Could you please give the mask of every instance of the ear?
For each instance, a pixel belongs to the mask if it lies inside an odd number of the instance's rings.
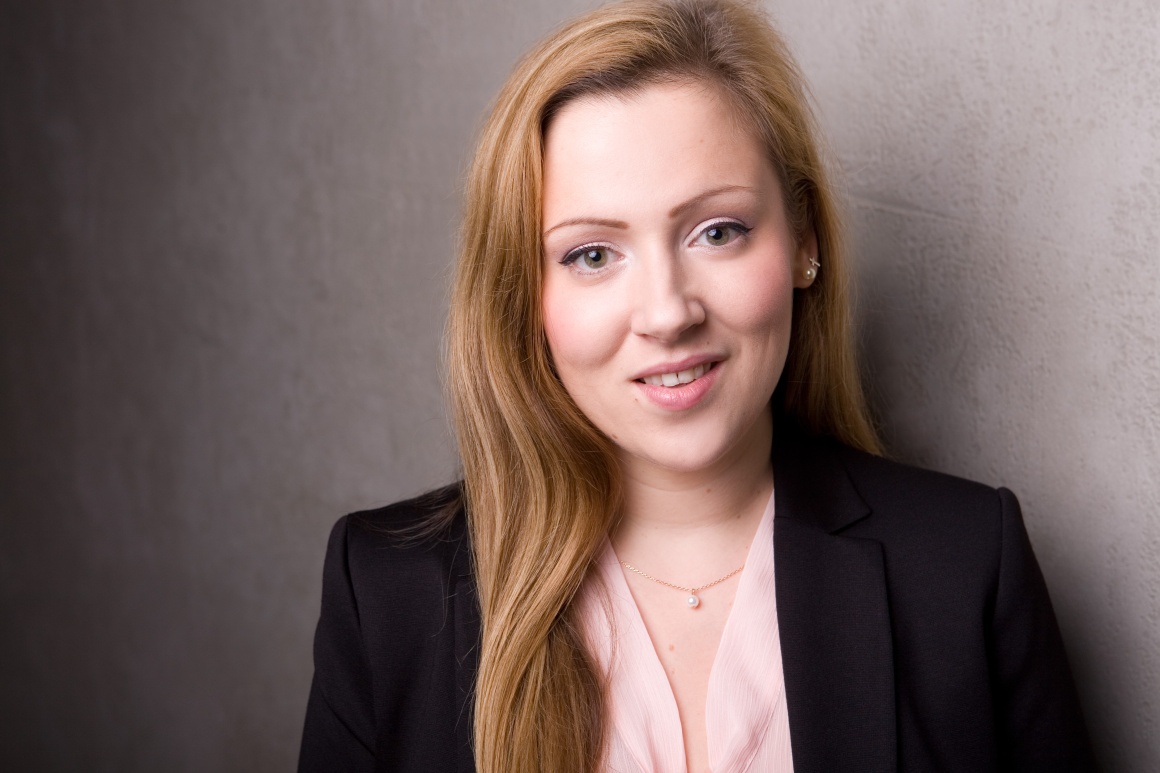
[[[805,289],[812,285],[816,278],[816,269],[813,276],[807,274],[808,270],[813,266],[818,259],[818,247],[816,233],[811,227],[800,241],[794,257],[793,276],[793,288],[798,289]]]

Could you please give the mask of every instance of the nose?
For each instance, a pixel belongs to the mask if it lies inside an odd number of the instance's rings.
[[[632,330],[635,334],[652,338],[665,342],[676,341],[688,330],[704,322],[706,317],[704,305],[692,286],[678,256],[668,253],[658,253],[650,259],[640,261],[634,266],[637,270],[633,289],[634,305],[632,320]]]

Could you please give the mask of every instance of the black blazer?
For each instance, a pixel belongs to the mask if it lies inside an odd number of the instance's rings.
[[[893,463],[830,441],[782,432],[774,446],[776,597],[795,773],[871,773],[875,771],[1094,771],[1095,767],[1054,614],[1013,493]],[[407,545],[384,532],[415,523],[456,496],[452,488],[422,498],[348,516],[337,523],[330,538],[324,572],[322,610],[315,641],[315,674],[307,710],[299,771],[472,771],[471,707],[480,625],[464,518],[458,513],[445,535]]]

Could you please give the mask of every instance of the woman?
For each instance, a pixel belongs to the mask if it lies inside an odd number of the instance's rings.
[[[564,27],[523,60],[508,80],[485,127],[472,167],[449,330],[448,378],[463,466],[462,485],[339,521],[329,543],[301,770],[666,771],[1088,770],[1092,763],[1049,599],[1011,493],[883,461],[861,394],[850,336],[839,229],[799,76],[781,42],[757,13],[744,4],[707,2],[633,2],[603,8]]]

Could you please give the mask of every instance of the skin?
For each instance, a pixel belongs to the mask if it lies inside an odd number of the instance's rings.
[[[584,97],[567,104],[554,119],[546,136],[543,203],[544,249],[543,316],[549,347],[563,384],[585,415],[617,444],[626,486],[626,508],[611,538],[618,557],[657,577],[688,587],[710,582],[741,566],[772,489],[770,397],[783,368],[789,344],[793,291],[811,284],[805,273],[817,247],[813,234],[797,240],[788,225],[779,178],[758,141],[743,125],[722,91],[711,83],[683,82],[653,85],[631,95]],[[626,572],[627,581],[672,687],[681,720],[689,771],[708,771],[704,702],[711,669],[739,577],[702,592],[702,607],[690,612],[681,593]],[[704,355],[717,362],[710,388],[696,404],[676,411],[656,404],[634,377],[656,365]]]

